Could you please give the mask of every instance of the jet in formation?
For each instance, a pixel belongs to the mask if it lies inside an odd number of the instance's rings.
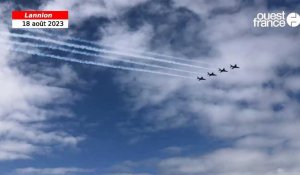
[[[218,76],[216,74],[212,72],[213,73],[209,73],[208,71],[208,76]]]
[[[234,65],[230,65],[231,70],[232,69],[236,69],[241,68],[237,66],[239,65],[236,64]],[[224,68],[220,68],[218,69],[220,73],[229,72]],[[213,71],[212,73],[208,72],[207,74],[209,77],[213,76],[217,76]],[[207,80],[202,76],[203,77],[198,77],[197,75],[197,79],[198,81],[205,80]]]
[[[230,65],[230,68],[232,69],[241,68],[237,66],[237,64],[233,65]]]
[[[204,76],[200,77],[197,76],[198,81],[205,80],[207,79],[203,78],[203,77]]]
[[[220,67],[219,69],[220,74],[221,73],[224,72],[228,72],[225,68],[221,69]]]

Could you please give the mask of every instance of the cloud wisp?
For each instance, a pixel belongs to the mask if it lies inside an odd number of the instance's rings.
[[[16,169],[14,173],[18,175],[68,175],[81,174],[85,174],[93,172],[95,170],[90,169],[78,168],[72,167],[68,167],[50,168],[39,168],[27,167],[29,168],[24,168]]]

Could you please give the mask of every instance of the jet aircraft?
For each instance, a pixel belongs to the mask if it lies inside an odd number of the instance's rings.
[[[221,69],[220,67],[219,69],[220,74],[221,73],[224,72],[228,72],[225,68]]]
[[[232,69],[241,68],[237,66],[237,64],[233,65],[230,65],[230,68]]]
[[[205,80],[207,80],[205,78],[201,77],[197,77],[198,81]]]
[[[209,73],[208,71],[208,76],[218,76],[212,72],[213,73]]]

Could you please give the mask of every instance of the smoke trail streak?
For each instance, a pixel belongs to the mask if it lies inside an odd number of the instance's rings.
[[[77,38],[71,37],[60,36],[60,38],[71,41],[80,42],[87,44],[99,46],[103,46],[112,49],[126,49],[133,53],[140,54],[146,54],[148,55],[162,57],[171,59],[176,60],[188,62],[194,63],[201,64],[209,65],[209,63],[201,62],[202,61],[190,60],[181,58],[173,56],[158,53],[146,51],[143,52],[134,50],[127,48],[120,47],[116,48],[112,46],[105,44],[101,44],[94,42]],[[56,35],[46,32],[42,30],[33,31],[31,30],[25,30],[32,33],[37,33],[42,34],[49,37],[57,37]]]
[[[96,57],[113,60],[121,61],[127,63],[135,64],[137,65],[150,67],[155,68],[166,69],[168,70],[181,72],[193,74],[198,75],[200,74],[197,72],[190,71],[173,68],[162,66],[150,64],[144,63],[128,60],[121,59],[110,56],[97,54],[90,53],[76,50],[61,48],[60,47],[44,45],[34,44],[26,42],[23,43],[19,42],[10,41],[10,43],[17,45],[33,47],[50,49],[55,50],[63,51],[63,52],[80,54],[80,55]]]
[[[191,77],[174,74],[157,71],[141,69],[139,68],[133,68],[124,66],[120,66],[103,63],[96,62],[92,61],[81,60],[72,58],[64,57],[56,55],[40,53],[27,50],[18,49],[12,48],[14,49],[10,49],[13,51],[27,54],[34,55],[42,57],[46,57],[54,59],[60,60],[77,63],[89,65],[93,65],[98,66],[112,68],[114,69],[127,70],[141,72],[150,73],[154,74],[170,76],[179,78],[190,79],[195,79]]]
[[[125,53],[116,51],[111,51],[103,49],[98,49],[98,48],[81,45],[73,44],[55,40],[47,38],[38,37],[30,35],[18,34],[12,33],[8,33],[0,32],[1,34],[8,35],[14,37],[27,39],[31,39],[39,41],[51,43],[60,45],[74,48],[87,50],[91,51],[104,53],[117,55],[121,56],[125,56],[133,58],[143,59],[161,62],[177,65],[183,66],[196,68],[200,69],[215,70],[210,68],[202,67],[188,64],[180,63],[174,61],[170,61],[156,58],[138,55]]]

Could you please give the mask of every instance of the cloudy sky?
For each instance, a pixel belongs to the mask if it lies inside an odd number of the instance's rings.
[[[300,2],[296,0],[166,0],[56,0],[7,1],[0,1],[1,22],[0,27],[0,83],[0,174],[9,175],[187,175],[298,175],[300,162],[300,36],[299,27],[269,28],[253,28],[253,18],[260,12],[300,12]],[[52,38],[71,43],[79,43],[78,39],[92,41],[104,48],[117,49],[121,52],[153,52],[189,60],[183,62],[214,69],[220,67],[229,68],[230,64],[237,63],[241,68],[198,83],[195,76],[193,80],[163,75],[113,69],[43,58],[38,56],[17,52],[15,42],[23,42],[24,39],[8,36],[8,32]],[[11,29],[11,11],[27,9],[56,10],[69,10],[69,29],[43,30],[21,30]],[[39,53],[45,53],[85,60],[87,56],[35,47],[31,49]],[[117,65],[125,65],[121,61],[93,58],[95,61]],[[198,71],[200,76],[206,76],[206,70],[184,67],[188,71]],[[65,40],[67,36],[78,40]],[[153,64],[148,59],[142,63]],[[32,44],[42,44],[31,40]],[[119,60],[125,58],[116,56]]]

